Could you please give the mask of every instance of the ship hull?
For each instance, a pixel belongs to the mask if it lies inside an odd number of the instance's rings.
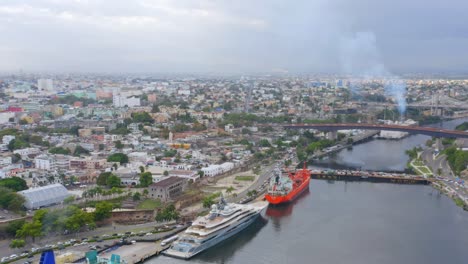
[[[295,189],[294,189],[286,195],[282,196],[275,196],[268,194],[265,195],[265,199],[271,204],[276,205],[283,204],[291,202],[298,197],[301,193],[309,188],[310,177],[308,177],[302,184]]]
[[[162,252],[164,255],[176,258],[183,259],[189,259],[212,247],[217,244],[222,242],[242,231],[255,221],[258,217],[262,217],[266,210],[267,205],[266,204],[256,213],[251,216],[243,222],[232,228],[227,232],[218,235],[212,239],[201,245],[196,251],[192,252],[185,252],[185,253],[172,250],[170,248]]]

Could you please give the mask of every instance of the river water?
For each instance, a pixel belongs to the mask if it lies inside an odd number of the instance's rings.
[[[419,135],[411,135],[400,140],[372,140],[365,143],[356,145],[349,149],[345,149],[322,161],[315,161],[312,167],[338,169],[345,168],[382,171],[404,171],[407,165],[409,158],[405,153],[406,150],[411,149],[417,146],[423,146],[428,139],[432,137],[417,134]],[[442,127],[446,129],[453,129],[458,125],[468,120],[468,118],[461,119],[446,121],[441,124],[434,124],[429,126],[436,127]]]
[[[436,264],[443,263],[464,264],[468,263],[468,213],[459,208],[448,198],[429,186],[413,185],[400,185],[381,183],[351,182],[312,180],[310,184],[310,190],[288,206],[268,208],[265,215],[241,233],[191,259],[190,263],[269,263],[311,263],[330,264],[334,263],[379,264],[411,263]],[[372,141],[356,146],[351,150],[344,150],[331,159],[338,166],[352,167],[358,165],[364,169],[387,170],[402,170],[406,166],[407,158],[403,152],[407,149],[423,143],[430,137],[422,136],[411,136],[400,141]],[[187,261],[161,256],[146,261],[148,263],[187,263]],[[444,127],[451,128],[464,120],[444,122]]]

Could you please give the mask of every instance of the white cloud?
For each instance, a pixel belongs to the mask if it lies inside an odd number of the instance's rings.
[[[361,31],[372,32],[380,55],[379,59],[387,68],[402,69],[423,67],[436,68],[440,65],[446,68],[451,66],[444,58],[457,58],[457,67],[468,67],[468,53],[460,43],[465,43],[468,36],[468,24],[462,10],[467,10],[464,2],[442,5],[433,1],[414,0],[409,4],[404,0],[385,1],[359,0],[354,1],[340,0],[301,0],[292,2],[279,0],[239,1],[141,0],[130,1],[124,0],[76,0],[72,1],[50,0],[5,0],[0,3],[0,31],[3,47],[15,47],[11,50],[0,49],[0,57],[10,60],[0,60],[0,70],[11,70],[19,67],[34,70],[127,71],[265,71],[277,69],[292,71],[338,71],[343,69],[342,44],[346,37]]]

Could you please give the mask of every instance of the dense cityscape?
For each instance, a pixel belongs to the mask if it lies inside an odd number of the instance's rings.
[[[466,1],[442,1],[297,0],[293,2],[277,0],[236,1],[214,0],[111,0],[5,0],[0,2],[0,135],[0,264],[107,264],[260,263],[381,264],[412,263],[419,264],[468,264],[468,26]]]
[[[156,239],[182,228],[186,222],[203,213],[222,195],[233,201],[252,200],[262,195],[274,164],[288,156],[284,164],[292,169],[298,162],[320,160],[342,147],[360,143],[355,139],[363,134],[365,140],[375,137],[398,141],[409,133],[396,131],[340,130],[334,133],[315,129],[287,130],[283,126],[299,124],[352,123],[392,124],[406,126],[437,124],[444,120],[467,117],[468,80],[410,79],[403,81],[407,88],[405,112],[400,112],[394,97],[386,92],[389,79],[363,80],[329,76],[242,76],[238,78],[173,78],[61,75],[45,76],[19,73],[14,75],[4,75],[1,80],[2,110],[0,114],[2,142],[1,178],[4,236],[1,249],[5,261],[14,261],[49,248],[73,248],[73,253],[88,250],[87,241],[104,243],[103,238],[148,237]],[[405,173],[431,180],[432,184],[453,198],[458,205],[467,209],[468,197],[464,180],[468,175],[467,138],[446,139],[432,138],[423,145],[407,150],[409,161]],[[135,233],[135,224],[144,224],[139,233]],[[467,130],[466,122],[456,128],[462,131]],[[76,241],[75,237],[87,236],[87,240]],[[316,172],[332,174],[330,170]]]

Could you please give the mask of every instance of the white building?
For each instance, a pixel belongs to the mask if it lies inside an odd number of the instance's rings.
[[[1,167],[10,165],[11,163],[12,165],[12,159],[9,155],[8,157],[0,157],[0,165]]]
[[[114,107],[124,107],[126,106],[131,108],[132,107],[136,107],[141,105],[140,98],[136,97],[129,97],[119,94],[114,94],[113,97],[113,103]]]
[[[194,182],[198,180],[200,177],[200,175],[196,172],[198,171],[186,170],[173,170],[169,171],[169,176],[174,176],[191,180]]]
[[[147,152],[131,152],[133,153],[129,153],[128,156],[130,162],[140,162],[146,164],[147,160],[148,160],[148,156]]]
[[[204,176],[214,177],[215,176],[225,173],[234,168],[234,163],[230,162],[226,162],[220,165],[210,165],[207,167],[200,169],[204,172]]]
[[[26,148],[22,149],[14,150],[13,153],[18,154],[20,154],[22,157],[25,156],[32,154],[37,154],[41,151],[37,148]]]
[[[191,92],[190,91],[189,89],[180,89],[182,90],[178,90],[178,95],[184,95],[189,96]]]
[[[53,84],[53,80],[51,79],[38,79],[37,83],[38,87],[39,90],[44,91],[53,91],[54,89]]]
[[[37,156],[34,160],[35,164],[35,168],[42,170],[51,170],[54,166],[55,161],[54,160],[53,158],[47,155],[39,155],[41,156]]]
[[[14,118],[15,117],[15,113],[13,112],[1,112],[0,115],[0,124],[5,124],[9,122],[10,118]]]
[[[3,135],[2,142],[4,144],[9,144],[11,140],[15,139],[15,136],[13,135],[5,135],[4,137]]]

